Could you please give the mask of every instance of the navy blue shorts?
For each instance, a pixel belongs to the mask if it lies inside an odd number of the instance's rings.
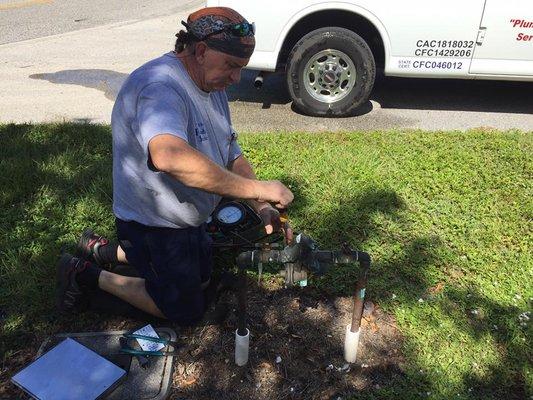
[[[145,279],[146,290],[162,313],[169,319],[181,324],[190,324],[200,319],[205,311],[204,295],[201,285],[210,279],[213,266],[211,240],[206,231],[204,226],[181,229],[152,227],[146,226],[133,221],[129,222],[116,219],[117,236],[129,263],[137,268],[141,277]]]

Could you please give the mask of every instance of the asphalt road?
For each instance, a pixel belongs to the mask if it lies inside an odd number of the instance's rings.
[[[156,1],[126,0],[0,0],[0,43],[0,62],[0,122],[39,122],[71,120],[109,123],[114,99],[128,73],[150,59],[172,49],[179,21],[204,4],[203,0],[160,0]],[[357,117],[329,119],[309,117],[293,111],[282,74],[267,76],[263,87],[260,91],[253,87],[254,71],[244,71],[241,82],[228,90],[234,127],[240,131],[312,131],[316,132],[396,129],[459,130],[474,128],[520,129],[533,132],[533,83],[493,81],[379,78],[367,105]]]
[[[8,43],[68,32],[116,22],[147,19],[159,16],[174,14],[195,6],[200,7],[204,2],[199,0],[89,0],[0,0],[0,44]]]

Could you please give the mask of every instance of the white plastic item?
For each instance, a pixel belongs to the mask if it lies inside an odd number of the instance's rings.
[[[242,336],[238,334],[238,328],[235,332],[235,361],[236,365],[241,366],[246,365],[248,361],[249,349],[249,339],[250,333],[248,329],[246,329],[246,335]]]
[[[354,363],[356,360],[360,334],[360,329],[356,332],[350,332],[351,325],[347,325],[346,328],[344,346],[344,356],[345,360],[349,363]]]

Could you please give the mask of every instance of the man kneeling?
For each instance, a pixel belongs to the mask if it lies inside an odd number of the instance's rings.
[[[184,324],[190,324],[200,319],[205,311],[203,289],[209,281],[212,269],[210,240],[205,230],[205,222],[222,197],[245,199],[262,216],[268,234],[280,228],[279,212],[270,203],[280,208],[287,208],[293,200],[292,192],[279,181],[258,181],[250,165],[241,152],[231,122],[226,89],[230,85],[239,82],[241,70],[247,64],[255,46],[254,27],[232,8],[209,7],[191,14],[177,36],[175,50],[151,61],[134,71],[125,82],[118,95],[112,112],[113,156],[113,205],[119,244],[111,244],[103,238],[90,232],[84,234],[80,243],[80,257],[63,256],[58,267],[59,292],[58,307],[65,312],[77,312],[89,293],[100,290],[144,312]],[[104,269],[98,265],[111,262],[129,263],[135,267],[139,277],[128,277]]]

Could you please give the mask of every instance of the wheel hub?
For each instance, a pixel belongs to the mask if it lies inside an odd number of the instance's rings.
[[[322,102],[331,103],[338,101],[345,97],[355,85],[356,73],[355,66],[352,60],[344,53],[338,50],[328,49],[320,52],[311,57],[305,67],[304,85],[309,94],[316,99]]]
[[[337,73],[335,72],[336,68],[335,64],[328,63],[324,69],[320,71],[321,75],[323,75],[323,78],[321,78],[323,83],[330,86],[330,87],[334,85],[338,86],[339,82]]]

